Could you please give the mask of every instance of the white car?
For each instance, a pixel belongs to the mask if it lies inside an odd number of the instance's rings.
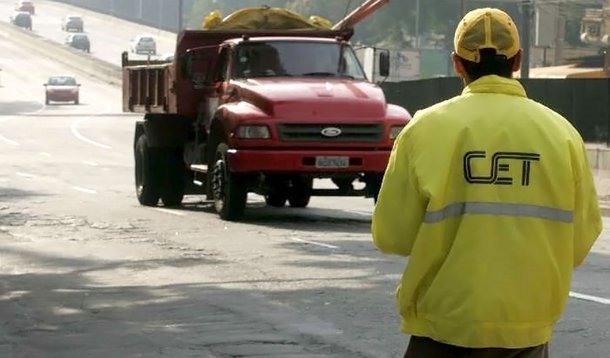
[[[130,52],[138,54],[145,54],[156,55],[156,43],[154,37],[150,35],[139,35],[131,40],[130,45]]]

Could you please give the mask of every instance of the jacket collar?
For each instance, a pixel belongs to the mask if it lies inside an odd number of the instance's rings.
[[[527,95],[524,88],[519,81],[495,75],[488,75],[480,78],[466,86],[462,91],[462,95],[473,93],[493,93],[510,95],[523,97],[527,97]]]

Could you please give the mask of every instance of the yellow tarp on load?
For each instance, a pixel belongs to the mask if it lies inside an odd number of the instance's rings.
[[[202,24],[203,29],[210,30],[262,30],[312,29],[325,30],[331,29],[332,25],[327,19],[317,16],[312,16],[307,18],[293,11],[283,8],[264,7],[256,7],[246,8],[236,11],[224,18],[218,10],[211,12],[204,20]]]

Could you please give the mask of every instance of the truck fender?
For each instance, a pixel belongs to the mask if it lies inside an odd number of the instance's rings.
[[[144,124],[144,120],[138,120],[135,122],[134,141],[134,152],[135,150],[136,144],[140,136],[145,133]]]
[[[142,122],[143,131],[147,136],[150,147],[183,147],[187,142],[191,141],[194,137],[193,119],[183,116],[172,114],[167,114],[147,113]],[[138,135],[138,128],[140,125],[136,123],[136,135]]]
[[[216,148],[219,144],[223,142],[228,144],[228,134],[226,130],[221,116],[216,116],[211,120],[210,131],[208,137],[209,140],[206,146],[206,155],[207,163],[211,164],[214,158],[216,152]]]
[[[214,114],[210,127],[214,125],[213,121],[218,121],[222,123],[225,130],[227,139],[228,139],[229,131],[233,130],[240,120],[241,119],[256,117],[257,118],[262,118],[267,117],[267,114],[259,108],[247,102],[230,102],[219,106]],[[212,132],[211,129],[209,135]]]

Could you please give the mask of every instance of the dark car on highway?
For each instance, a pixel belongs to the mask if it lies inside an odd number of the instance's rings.
[[[17,26],[25,29],[32,30],[32,18],[29,12],[17,12],[12,15],[11,14],[10,21],[11,23]]]
[[[86,52],[90,52],[90,40],[87,34],[83,33],[80,33],[76,34],[71,34],[67,36],[65,40],[65,44],[74,48],[85,51]]]
[[[49,77],[48,81],[44,84],[45,88],[45,104],[49,104],[51,102],[74,102],[74,104],[79,104],[79,89],[80,85],[73,76],[67,75],[58,75]]]

